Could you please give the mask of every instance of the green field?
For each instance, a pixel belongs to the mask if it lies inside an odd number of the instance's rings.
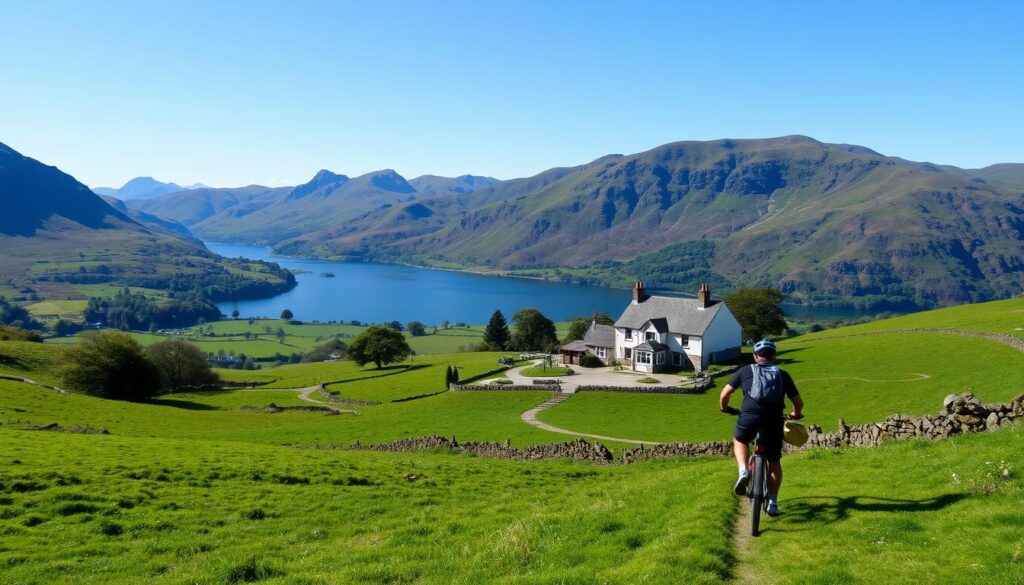
[[[255,320],[251,324],[246,320],[224,320],[192,328],[193,333],[188,335],[154,334],[139,332],[130,333],[144,346],[164,340],[181,338],[195,344],[204,352],[243,354],[257,358],[269,358],[277,354],[286,355],[305,352],[339,334],[342,342],[350,343],[351,339],[363,331],[366,327],[343,324],[296,324],[281,320]],[[482,342],[483,327],[452,328],[438,329],[436,333],[429,327],[427,335],[414,337],[406,334],[406,340],[415,353],[423,355],[458,353]],[[64,344],[78,343],[79,337],[48,338],[47,343]],[[275,334],[279,328],[286,333],[282,340]],[[252,336],[248,339],[244,338],[247,331]],[[37,304],[49,306],[50,302]]]
[[[971,390],[985,402],[1005,401],[1024,392],[1024,384],[1017,382],[1024,367],[1024,353],[994,341],[941,334],[901,334],[840,336],[837,329],[832,335],[816,334],[780,342],[780,364],[791,373],[804,399],[808,421],[834,431],[840,417],[850,424],[877,421],[892,413],[915,415],[936,413],[944,396]],[[593,392],[580,393],[557,407],[540,413],[539,420],[569,430],[627,438],[664,442],[717,440],[727,435],[734,421],[718,412],[718,394],[729,377],[718,377],[714,386],[704,395],[627,395]],[[737,405],[740,397],[733,395],[732,404]]]
[[[551,392],[445,392],[444,370],[456,365],[463,378],[495,369],[500,353],[451,353],[415,357],[379,370],[345,361],[294,365],[256,371],[220,370],[226,380],[267,383],[251,389],[180,393],[141,403],[110,401],[0,379],[0,582],[7,583],[455,583],[805,583],[919,582],[1019,584],[1024,581],[1024,452],[1024,425],[935,443],[905,442],[874,449],[817,450],[787,458],[782,518],[765,520],[763,537],[751,541],[735,540],[742,503],[729,491],[735,472],[732,460],[671,460],[626,466],[557,462],[506,462],[446,453],[374,453],[337,450],[338,446],[431,435],[529,445],[570,439],[523,423],[519,415],[550,398]],[[1004,401],[1023,392],[1024,353],[995,341],[930,333],[894,333],[906,328],[951,327],[949,314],[938,311],[934,324],[918,314],[913,327],[899,320],[869,324],[876,329],[833,330],[780,342],[780,359],[802,389],[809,421],[831,430],[840,416],[852,423],[879,420],[893,413],[935,413],[944,395],[971,389],[985,402]],[[538,416],[544,422],[582,432],[645,440],[719,440],[729,437],[734,420],[717,411],[718,384],[703,396],[583,392]],[[57,346],[24,342],[0,342],[0,372],[59,384]],[[321,384],[342,397],[381,402],[353,407],[357,414],[247,412],[242,406],[305,405],[295,389]],[[955,318],[957,328],[983,328],[1024,304],[1004,306],[979,305]],[[106,429],[111,435],[87,435],[24,430],[53,423]]]

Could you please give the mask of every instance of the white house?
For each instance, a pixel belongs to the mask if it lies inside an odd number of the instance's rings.
[[[633,370],[645,372],[657,372],[668,367],[691,369],[702,371],[711,364],[733,359],[739,355],[741,343],[741,326],[723,301],[711,299],[709,286],[705,283],[701,285],[696,299],[646,295],[643,282],[638,281],[633,288],[633,299],[613,326],[593,324],[580,345],[607,363],[614,359]]]

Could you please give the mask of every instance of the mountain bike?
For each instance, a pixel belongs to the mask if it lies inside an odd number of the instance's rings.
[[[759,537],[759,527],[762,510],[767,514],[769,486],[769,472],[767,459],[764,457],[760,440],[760,433],[758,433],[753,440],[755,447],[748,460],[748,470],[750,474],[750,479],[747,484],[746,496],[751,500],[751,536]],[[739,409],[732,408],[726,413],[735,416],[739,416]],[[795,420],[791,416],[786,419]]]

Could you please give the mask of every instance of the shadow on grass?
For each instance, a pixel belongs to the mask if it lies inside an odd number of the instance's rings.
[[[424,368],[431,366],[428,364],[415,364],[411,365],[387,366],[380,369],[379,371],[386,371],[386,373],[343,380],[333,381],[325,383],[328,387],[347,383],[364,381],[366,380],[391,376],[408,372]]]
[[[147,403],[158,406],[164,406],[189,410],[219,410],[220,408],[212,405],[189,401],[176,399],[159,398],[159,399],[150,399]]]
[[[869,496],[831,497],[823,496],[815,496],[785,500],[783,518],[792,528],[776,528],[769,525],[765,530],[776,530],[780,532],[793,532],[813,529],[817,526],[847,520],[852,512],[921,512],[938,511],[955,504],[968,496],[960,493],[948,493],[936,497],[917,500],[888,498]]]

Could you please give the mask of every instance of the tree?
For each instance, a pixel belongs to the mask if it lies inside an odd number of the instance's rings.
[[[316,346],[302,356],[302,362],[322,362],[329,359],[332,354],[344,357],[347,351],[347,346],[342,342],[336,338],[330,338],[327,341]]]
[[[102,332],[92,332],[84,334],[80,343],[65,350],[61,375],[64,385],[71,389],[106,398],[138,401],[153,397],[161,388],[161,375],[159,369],[146,356],[140,344],[128,334],[112,331]]]
[[[520,350],[547,350],[558,343],[555,324],[536,309],[526,308],[515,313],[512,318],[513,324],[511,343],[512,348]]]
[[[511,336],[506,320],[500,310],[496,310],[492,315],[485,329],[483,337],[484,343],[493,349],[501,351],[507,350]]]
[[[372,325],[359,334],[352,342],[348,349],[349,356],[360,366],[373,362],[379,370],[385,364],[400,361],[414,354],[401,332],[388,327]]]
[[[165,388],[174,391],[189,387],[206,387],[215,385],[219,383],[219,378],[211,369],[204,355],[197,347],[182,340],[167,340],[149,346],[146,350],[146,355],[160,371]]]
[[[280,317],[282,320],[289,321],[293,319],[294,315],[292,311],[288,309],[284,309],[281,313]]]
[[[449,321],[447,320],[443,320],[441,323],[441,328],[444,329],[448,329],[449,327]]]
[[[407,329],[411,336],[422,336],[426,335],[426,332],[424,324],[418,321],[412,321],[407,324]]]
[[[405,327],[397,320],[393,320],[385,323],[384,326],[399,332],[403,331]]]
[[[768,335],[780,335],[788,326],[781,304],[785,300],[785,295],[777,289],[770,287],[741,288],[725,295],[724,301],[742,327],[742,339],[749,343],[759,340]]]
[[[279,327],[276,332],[276,335],[279,341],[279,343],[283,344],[285,339],[287,335],[283,328]]]
[[[231,315],[233,319],[238,319],[240,312],[237,308],[236,308],[232,310]]]

